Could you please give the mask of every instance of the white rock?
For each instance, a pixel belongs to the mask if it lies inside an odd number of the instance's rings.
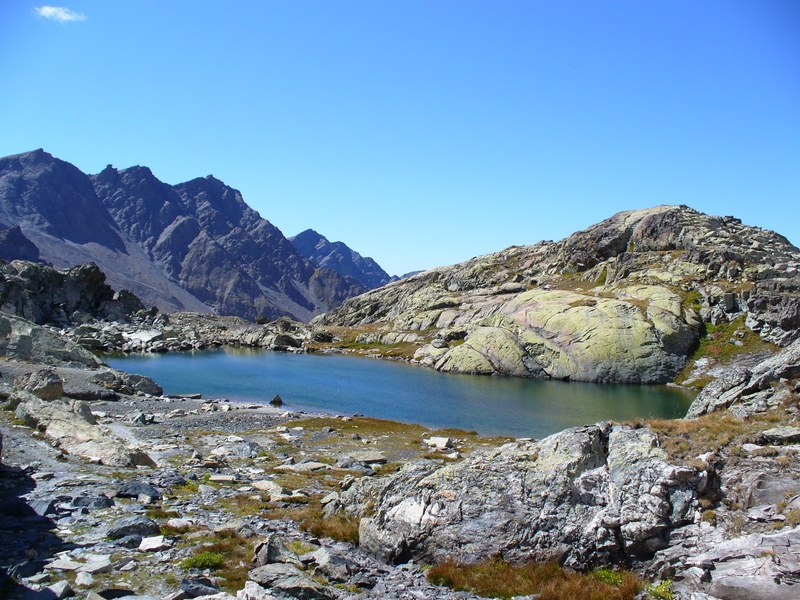
[[[166,549],[172,546],[163,536],[152,536],[154,537],[143,538],[138,549],[141,551],[156,551]]]
[[[172,518],[167,521],[167,526],[172,528],[179,529],[191,527],[195,524],[194,520],[189,518]]]
[[[85,572],[79,572],[75,580],[75,585],[82,587],[89,587],[94,583],[94,579],[91,573]]]
[[[61,557],[52,562],[48,566],[49,568],[54,569],[68,571],[75,571],[84,566],[84,563],[79,562],[65,557]]]
[[[78,569],[80,572],[92,574],[93,573],[100,573],[112,570],[110,555],[89,555],[84,565]]]
[[[442,450],[452,447],[452,440],[448,437],[443,437],[433,436],[433,437],[423,440],[426,444],[438,450]]]
[[[330,492],[330,493],[323,497],[320,501],[321,505],[325,506],[326,505],[334,501],[338,500],[339,496],[340,495],[336,492]]]

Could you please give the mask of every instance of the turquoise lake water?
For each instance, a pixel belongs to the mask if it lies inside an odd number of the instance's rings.
[[[684,415],[694,395],[689,392],[663,386],[607,385],[494,377],[444,374],[402,363],[337,355],[297,355],[274,352],[229,348],[221,350],[107,358],[106,362],[123,371],[151,376],[170,394],[201,393],[204,398],[226,398],[233,401],[268,402],[276,393],[282,397],[286,409],[349,415],[357,412],[366,416],[421,424],[431,427],[452,427],[477,431],[482,434],[540,438],[570,426],[588,424],[603,420],[624,420],[639,417],[677,418]]]

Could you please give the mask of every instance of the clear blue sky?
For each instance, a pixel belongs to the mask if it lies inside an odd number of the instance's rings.
[[[681,202],[711,214],[735,214],[749,224],[775,229],[800,244],[800,4],[797,0],[459,1],[183,1],[55,1],[72,12],[39,9],[45,4],[20,0],[0,0],[0,156],[40,147],[92,174],[111,164],[119,168],[144,164],[168,184],[212,174],[242,191],[247,202],[289,236],[310,227],[377,260],[390,274],[448,264],[512,245],[560,238],[621,210]]]

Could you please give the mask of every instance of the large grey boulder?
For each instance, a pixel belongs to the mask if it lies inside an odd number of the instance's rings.
[[[427,463],[411,464],[393,476],[377,481],[358,482],[341,495],[340,507],[364,515],[374,504],[374,513],[360,521],[360,547],[381,559],[396,562],[417,559],[434,563],[456,556],[464,563],[497,556],[519,562],[557,560],[576,569],[631,557],[646,557],[665,547],[671,529],[695,520],[698,494],[705,486],[707,473],[671,463],[650,429],[600,424],[593,426],[569,429],[537,442],[514,442],[493,450],[478,452],[461,462],[443,466]]]
[[[131,535],[148,536],[157,535],[160,530],[158,524],[151,519],[143,516],[134,516],[121,519],[111,525],[108,531],[108,536],[112,539],[119,539]]]
[[[279,598],[305,600],[331,600],[336,597],[330,589],[311,578],[294,566],[282,563],[274,563],[258,567],[249,572],[249,579]]]
[[[155,465],[151,458],[141,450],[129,447],[125,441],[111,434],[96,424],[91,412],[83,402],[77,401],[71,404],[61,400],[45,401],[25,391],[20,391],[15,394],[20,401],[16,409],[16,417],[25,425],[39,429],[55,445],[66,453],[111,466]]]
[[[292,565],[298,567],[302,567],[302,563],[296,553],[290,550],[286,545],[285,539],[275,534],[270,534],[267,538],[257,543],[255,547],[253,563],[257,566],[263,566],[267,564],[278,563],[283,563]]]
[[[42,369],[35,371],[15,382],[16,385],[40,398],[44,400],[55,400],[64,396],[64,387],[62,378],[52,369]]]
[[[97,368],[103,365],[102,361],[90,352],[44,328],[18,317],[0,313],[0,356],[12,359],[37,363],[45,365],[61,365]]]

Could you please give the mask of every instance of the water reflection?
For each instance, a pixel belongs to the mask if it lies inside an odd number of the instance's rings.
[[[540,438],[570,426],[605,420],[627,420],[639,417],[676,418],[684,415],[693,397],[690,392],[661,386],[605,385],[462,375],[447,375],[400,363],[362,358],[322,355],[295,355],[262,351],[249,348],[227,348],[221,350],[160,355],[139,355],[107,360],[112,366],[126,371],[148,375],[160,383],[168,393],[201,393],[206,397],[222,397],[234,400],[266,402],[278,393],[290,409],[350,414],[357,412],[368,416],[418,423],[433,427],[455,427],[492,435],[508,435]]]

